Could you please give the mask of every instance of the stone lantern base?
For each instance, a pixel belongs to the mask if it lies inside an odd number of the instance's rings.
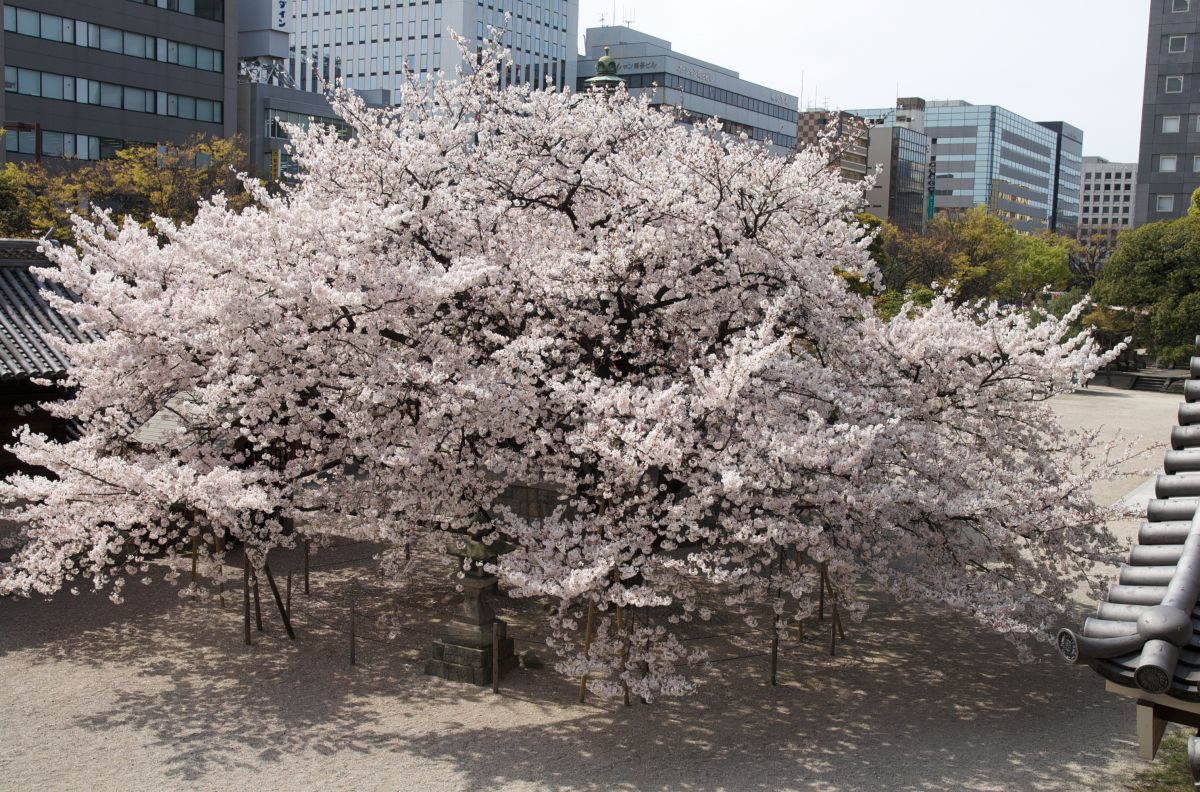
[[[491,576],[469,576],[461,581],[463,598],[456,615],[446,626],[441,637],[433,641],[430,658],[425,663],[425,674],[453,681],[485,686],[492,684],[492,659],[493,625],[498,635],[498,667],[501,675],[517,665],[513,639],[506,636],[506,623],[496,617],[488,599],[488,592],[495,586],[496,578]]]

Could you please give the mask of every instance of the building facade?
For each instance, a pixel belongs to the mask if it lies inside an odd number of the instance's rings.
[[[932,213],[927,214],[929,144],[919,122],[914,123],[912,117],[894,110],[865,117],[848,111],[808,110],[800,113],[797,128],[798,147],[812,146],[823,135],[829,136],[833,144],[831,165],[838,168],[843,179],[849,181],[863,181],[869,173],[874,179],[865,192],[866,212],[882,220],[886,220],[908,231],[921,232]],[[901,99],[897,109],[911,104],[923,111],[923,99]]]
[[[910,107],[850,110],[878,125],[897,125],[897,117],[908,119],[904,125],[922,132],[928,138],[930,178],[934,187],[934,211],[960,211],[981,205],[1019,230],[1027,232],[1050,230],[1074,234],[1079,214],[1078,179],[1071,176],[1078,173],[1083,131],[1062,122],[1034,122],[997,105],[975,105],[959,100],[923,102],[916,98],[903,101]]]
[[[1134,221],[1135,225],[1184,216],[1190,204],[1191,194],[1200,184],[1200,0],[1151,0]]]
[[[20,161],[64,158],[87,160],[109,156],[128,143],[182,142],[195,135],[232,136],[236,130],[237,5],[230,0],[15,0],[3,3],[5,88],[2,100],[6,159]]]
[[[741,79],[737,72],[674,51],[670,42],[623,26],[588,28],[585,35],[585,52],[579,59],[577,89],[586,90],[585,79],[596,75],[596,62],[608,48],[630,93],[636,95],[650,93],[653,105],[675,107],[686,122],[716,117],[721,120],[726,131],[735,134],[745,133],[755,140],[768,140],[775,153],[786,155],[795,151],[798,113],[798,97]]]
[[[799,111],[796,131],[797,149],[815,145],[821,137],[828,136],[834,146],[830,154],[835,160],[841,176],[845,181],[863,181],[868,173],[868,153],[871,129],[869,124],[859,116],[843,111],[834,112],[824,109]]]
[[[1053,193],[1054,199],[1051,208],[1050,229],[1062,234],[1073,235],[1079,226],[1081,211],[1082,145],[1083,131],[1065,122],[1039,122],[1058,134],[1055,150],[1055,161]]]
[[[877,174],[875,182],[866,192],[868,212],[905,230],[915,232],[921,231],[932,216],[928,203],[929,139],[924,133],[910,127],[909,126],[878,126],[871,129],[868,150],[868,168]]]
[[[1137,163],[1125,163],[1113,162],[1101,157],[1088,156],[1083,158],[1082,169],[1081,216],[1077,234],[1078,239],[1106,249],[1112,248],[1120,231],[1131,227],[1136,216],[1137,174]]]
[[[451,78],[464,62],[451,31],[472,40],[476,48],[491,38],[491,28],[505,31],[501,42],[510,49],[514,65],[501,76],[506,83],[573,86],[576,80],[576,42],[578,34],[578,0],[276,0],[288,3],[290,46],[288,72],[295,88],[319,92],[339,78],[356,90],[380,89],[398,91],[404,80],[404,68],[422,80],[431,80],[440,70]]]
[[[238,132],[244,140],[250,165],[257,175],[270,179],[287,179],[298,171],[288,151],[287,124],[305,127],[313,122],[332,126],[349,135],[349,127],[337,116],[324,93],[297,89],[288,72],[290,49],[290,16],[277,0],[239,0],[238,98],[237,111]],[[390,105],[390,91],[382,89],[364,89],[359,93],[369,105]]]

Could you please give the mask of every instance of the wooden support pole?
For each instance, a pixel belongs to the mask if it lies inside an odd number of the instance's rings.
[[[826,567],[823,561],[820,567],[819,607],[818,616],[819,621],[824,621],[825,594],[826,572],[825,573]]]
[[[244,567],[243,572],[244,582],[243,593],[244,627],[244,641],[246,645],[251,645],[250,612],[250,569],[248,555],[244,559]]]
[[[255,613],[256,627],[259,632],[263,632],[263,625],[261,612],[260,593],[257,571],[255,570],[252,575],[253,581],[253,596]]]
[[[214,546],[217,556],[221,558],[220,575],[218,582],[219,603],[222,608],[225,606],[224,593],[224,572],[225,568],[224,561],[224,539],[221,533],[214,531]]]
[[[288,572],[286,579],[285,609],[290,619],[291,612],[291,604],[292,584],[293,572]]]
[[[192,536],[191,561],[191,583],[194,584],[198,581],[198,565],[199,543],[199,536]]]
[[[356,665],[356,611],[354,599],[351,597],[350,608],[350,626],[349,635],[350,665]]]
[[[779,638],[779,633],[777,624],[774,617],[772,617],[772,639],[770,661],[770,682],[771,686],[778,686],[777,677]]]
[[[1153,760],[1156,754],[1168,721],[1161,717],[1155,706],[1148,702],[1138,701],[1136,708],[1136,732],[1139,742],[1139,756],[1146,760]]]
[[[270,588],[283,622],[287,636],[294,641],[296,637],[291,624],[289,612],[285,607],[276,583],[271,572],[268,564],[264,563],[264,570]]]
[[[492,691],[495,695],[499,693],[499,677],[500,673],[499,662],[499,637],[498,622],[493,621],[492,626],[491,673],[492,671]]]
[[[628,682],[626,678],[629,647],[629,631],[625,628],[624,619],[624,606],[617,606],[616,611],[616,624],[618,633],[621,637],[622,643],[620,660],[621,660],[620,672],[622,680],[623,700],[624,706],[630,706],[630,698]]]
[[[586,622],[584,648],[583,652],[585,662],[588,661],[592,636],[594,613],[594,601],[589,599]],[[580,679],[578,698],[578,703],[584,703],[586,694],[586,686],[588,677],[586,668]]]
[[[831,623],[830,628],[830,656],[835,656],[835,651],[837,632],[836,624]]]
[[[303,575],[304,591],[305,595],[310,594],[309,572],[310,560],[310,544],[306,538],[303,544]]]

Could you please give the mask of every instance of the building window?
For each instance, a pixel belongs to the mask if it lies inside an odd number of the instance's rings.
[[[1184,13],[1189,11],[1190,0],[1172,0],[1172,4],[1171,9],[1172,13]]]
[[[1200,155],[1195,155],[1193,159],[1193,172],[1200,172]]]
[[[1178,75],[1174,76],[1167,76],[1165,79],[1165,93],[1182,93],[1184,79],[1182,75]]]
[[[1174,211],[1174,195],[1158,195],[1156,198],[1156,211],[1162,213],[1168,213]]]
[[[1160,155],[1159,160],[1159,172],[1168,173],[1172,173],[1177,171],[1177,155]]]
[[[1168,37],[1168,52],[1174,54],[1186,52],[1187,41],[1187,37],[1182,35],[1177,35]]]
[[[1178,133],[1180,130],[1181,117],[1176,115],[1177,116],[1163,116],[1161,129],[1163,133]]]

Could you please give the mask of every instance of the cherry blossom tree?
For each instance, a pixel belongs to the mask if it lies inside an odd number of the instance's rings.
[[[1075,315],[1045,321],[987,304],[908,306],[885,322],[855,285],[879,279],[855,219],[862,187],[840,182],[819,149],[776,158],[761,142],[723,135],[716,121],[689,126],[629,95],[495,87],[504,53],[486,48],[459,79],[406,87],[396,108],[375,111],[345,92],[335,102],[356,133],[346,140],[326,128],[293,129],[293,155],[303,167],[296,184],[274,196],[250,182],[256,204],[238,213],[214,199],[186,226],[160,221],[155,233],[100,217],[78,221],[79,250],[53,249],[47,276],[80,296],[56,305],[103,336],[69,351],[76,397],[51,409],[84,425],[81,439],[59,444],[26,432],[16,452],[56,478],[13,477],[0,489],[10,516],[26,525],[27,545],[5,569],[0,592],[50,592],[84,581],[118,590],[124,573],[143,574],[153,556],[199,552],[220,561],[224,538],[245,542],[257,565],[267,549],[325,531],[438,546],[454,531],[516,548],[489,564],[511,594],[556,601],[553,638],[563,672],[583,676],[602,694],[627,689],[647,698],[690,690],[678,625],[728,607],[784,628],[811,613],[821,568],[838,583],[842,606],[859,614],[865,586],[950,605],[1007,634],[1041,633],[1113,543],[1088,487],[1105,467],[1089,450],[1095,438],[1065,432],[1045,403],[1106,360],[1089,337],[1069,334]],[[541,516],[506,507],[501,493],[516,482],[557,492],[558,507]],[[173,427],[151,444],[130,430],[167,411]]]

